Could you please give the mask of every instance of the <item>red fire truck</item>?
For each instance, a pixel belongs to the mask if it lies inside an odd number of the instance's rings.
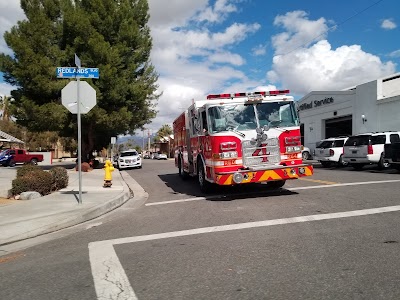
[[[196,101],[173,122],[175,154],[175,165],[178,169],[179,174],[183,179],[189,176],[197,176],[201,191],[205,193],[209,192],[213,185],[231,185],[266,182],[272,188],[281,188],[287,180],[313,175],[313,169],[311,165],[303,164],[301,152],[302,148],[299,120],[293,97],[288,95],[288,90],[246,93],[220,94],[209,95],[205,100]]]

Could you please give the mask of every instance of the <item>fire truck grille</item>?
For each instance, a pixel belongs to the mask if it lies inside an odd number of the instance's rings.
[[[253,142],[249,140],[242,141],[243,163],[244,167],[255,169],[262,168],[280,163],[280,155],[279,142],[277,138],[271,138],[266,140],[261,143]]]

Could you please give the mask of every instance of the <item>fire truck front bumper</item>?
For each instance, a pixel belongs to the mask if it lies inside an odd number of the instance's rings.
[[[271,181],[275,181],[297,179],[302,177],[309,176],[313,175],[313,167],[310,165],[303,164],[305,165],[289,166],[284,166],[272,169],[264,170],[243,170],[232,172],[222,172],[216,173],[215,178],[215,183],[219,185],[229,185],[249,183],[257,183]]]

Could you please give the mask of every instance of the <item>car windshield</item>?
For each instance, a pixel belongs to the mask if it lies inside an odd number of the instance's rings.
[[[279,102],[250,104],[238,104],[213,106],[208,109],[209,124],[211,124],[210,132],[218,132],[230,130],[250,130],[267,125],[272,128],[275,127],[289,127],[298,125],[297,117],[293,102],[287,102],[283,101]]]
[[[4,150],[0,152],[0,156],[2,156],[6,155],[7,150]]]
[[[368,135],[359,135],[361,136],[356,136],[348,137],[350,138],[346,141],[345,146],[354,146],[369,145],[369,140],[370,136]]]
[[[139,154],[135,151],[131,151],[127,152],[122,152],[120,155],[120,157],[132,156],[136,156]]]

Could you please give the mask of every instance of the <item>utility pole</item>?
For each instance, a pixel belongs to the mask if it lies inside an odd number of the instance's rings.
[[[144,155],[144,150],[145,152],[144,145],[144,128],[142,131],[142,155]]]
[[[148,129],[148,150],[150,153],[150,129]]]

